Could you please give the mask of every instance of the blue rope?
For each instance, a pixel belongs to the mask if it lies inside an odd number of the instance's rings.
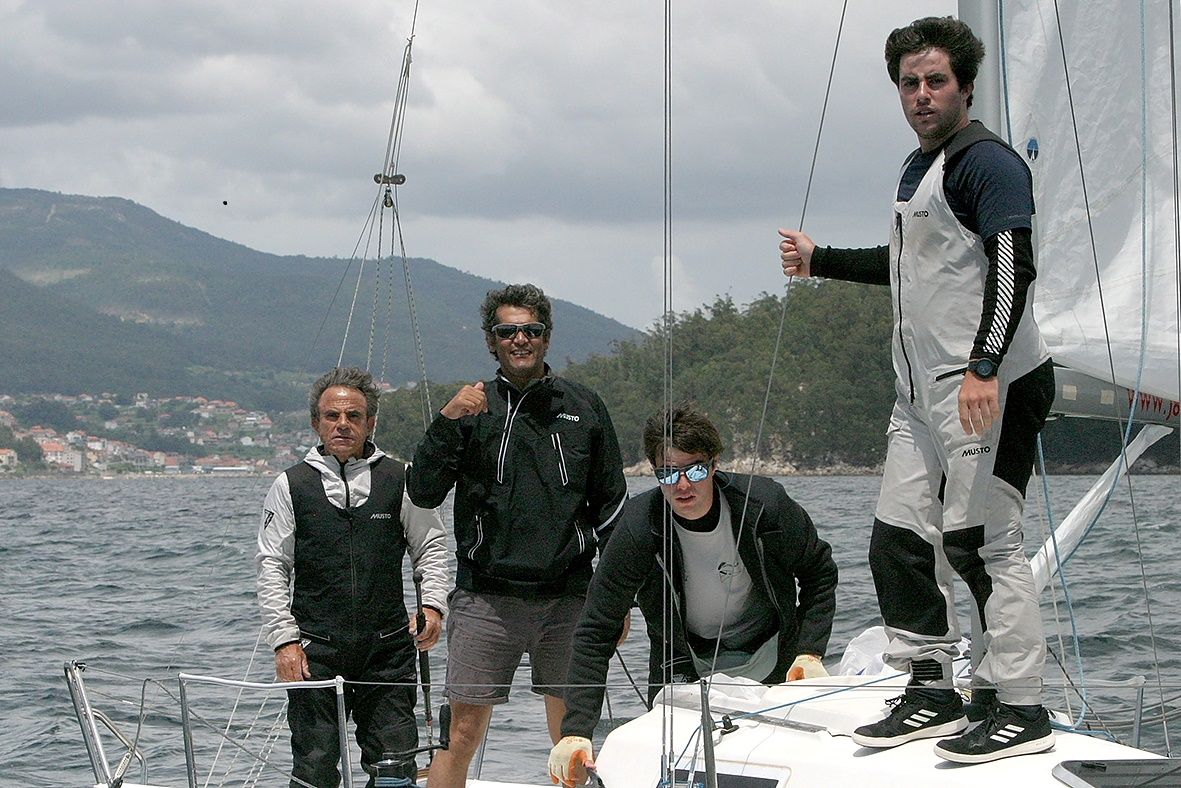
[[[1050,536],[1058,569],[1058,574],[1062,589],[1072,636],[1074,654],[1079,672],[1079,693],[1082,704],[1077,720],[1072,725],[1077,726],[1081,724],[1089,705],[1080,641],[1072,598],[1066,576],[1064,562],[1058,545],[1045,465],[1042,440],[1040,433],[1037,438],[1037,446],[1039,473],[1043,488],[1043,497],[1046,503],[1046,514],[1050,530]]]

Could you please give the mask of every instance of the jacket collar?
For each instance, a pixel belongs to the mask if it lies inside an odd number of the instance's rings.
[[[323,472],[327,472],[337,475],[341,475],[342,468],[340,462],[332,455],[324,451],[324,446],[321,444],[309,450],[304,458],[305,462]],[[347,474],[362,466],[367,465],[371,466],[386,455],[371,440],[366,440],[364,448],[363,457],[350,459],[344,466],[344,472]]]
[[[544,376],[529,381],[524,389],[518,387],[514,384],[505,376],[500,368],[496,369],[495,378],[499,385],[519,394],[529,391],[539,386],[547,388],[552,388],[553,373],[548,363],[544,363]]]

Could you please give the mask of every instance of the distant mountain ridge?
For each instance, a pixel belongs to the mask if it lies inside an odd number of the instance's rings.
[[[105,391],[228,396],[262,406],[295,400],[306,378],[336,364],[358,266],[355,260],[266,254],[183,225],[123,198],[67,195],[33,189],[0,189],[0,392],[56,391],[66,393]],[[501,283],[455,270],[428,259],[409,260],[429,379],[443,383],[487,377],[495,366],[483,343],[476,310],[485,293]],[[379,373],[383,348],[389,346],[385,378],[395,385],[419,379],[400,260],[368,261],[362,281],[363,298],[353,322],[344,362],[365,365],[374,288],[393,299],[394,313],[389,329],[379,327],[372,366]],[[592,354],[609,354],[615,341],[636,339],[641,332],[569,302],[554,300],[555,331],[550,360],[556,369]]]

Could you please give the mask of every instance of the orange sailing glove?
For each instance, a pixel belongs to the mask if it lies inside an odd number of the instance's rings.
[[[807,678],[817,678],[829,676],[819,657],[811,654],[800,654],[794,660],[787,674],[787,682],[795,681]]]
[[[593,766],[593,753],[591,741],[587,738],[576,736],[565,736],[552,749],[547,763],[553,784],[561,783],[568,788],[585,784],[587,780],[586,765]]]

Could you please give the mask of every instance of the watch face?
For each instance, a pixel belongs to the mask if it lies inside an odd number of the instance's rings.
[[[972,369],[976,375],[982,378],[992,378],[996,373],[996,364],[988,359],[981,359],[973,362]]]

